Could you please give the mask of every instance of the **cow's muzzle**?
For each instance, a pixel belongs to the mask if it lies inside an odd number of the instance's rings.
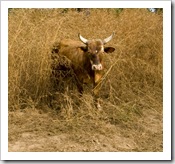
[[[102,64],[92,64],[92,70],[102,70],[103,69]]]

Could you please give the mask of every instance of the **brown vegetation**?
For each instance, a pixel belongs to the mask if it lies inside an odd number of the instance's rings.
[[[88,16],[82,12],[78,12],[74,10],[63,12],[63,9],[12,9],[9,13],[9,37],[9,64],[8,68],[9,76],[8,87],[9,101],[9,151],[130,151],[163,151],[162,107],[163,99],[162,93],[163,77],[162,73],[163,61],[163,17],[162,13],[151,13],[144,9],[125,9],[120,12],[115,9],[91,9]],[[95,108],[90,90],[92,86],[85,86],[85,93],[80,98],[74,84],[74,79],[69,71],[62,73],[65,76],[60,76],[59,82],[56,87],[50,77],[52,71],[51,66],[52,62],[51,57],[51,48],[55,42],[63,38],[68,38],[78,40],[78,35],[79,31],[85,38],[104,38],[109,35],[114,31],[116,35],[110,43],[116,50],[114,53],[106,55],[107,68],[107,73],[103,81],[103,85],[100,93],[103,110],[99,111]]]

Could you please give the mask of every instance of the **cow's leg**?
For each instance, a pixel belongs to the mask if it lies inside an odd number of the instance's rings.
[[[77,82],[76,85],[77,83],[77,88],[81,96],[83,93],[83,88],[82,84]]]
[[[76,71],[74,71],[75,79],[77,88],[79,92],[80,96],[82,96],[83,92],[83,86],[82,82],[81,82],[79,77]]]
[[[91,79],[87,72],[84,70],[76,70],[74,71],[76,82],[76,83],[78,90],[81,95],[83,94],[83,84],[85,84],[89,83],[89,82]]]
[[[99,101],[99,91],[101,87],[101,83],[100,80],[102,76],[100,73],[95,73],[94,76],[95,74],[94,79],[93,84],[94,82],[93,92],[95,104],[97,108],[97,109],[102,110],[102,108]]]
[[[83,86],[79,76],[80,73],[79,70],[75,69],[73,65],[71,65],[71,72],[74,78],[76,86],[77,86],[78,91],[80,95],[80,97],[83,93]]]

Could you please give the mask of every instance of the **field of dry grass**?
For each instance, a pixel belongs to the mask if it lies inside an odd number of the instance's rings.
[[[147,9],[125,9],[121,11],[113,9],[91,9],[88,16],[83,12],[78,13],[74,10],[52,9],[12,9],[9,13],[8,35],[9,39],[8,43],[9,59],[8,71],[9,75],[8,84],[9,106],[9,151],[49,152],[62,151],[80,151],[131,152],[163,152],[163,77],[162,73],[163,63],[163,12],[155,13],[148,12]],[[106,55],[107,69],[110,69],[104,80],[100,94],[100,98],[103,110],[99,111],[95,108],[90,90],[92,86],[85,86],[85,91],[82,97],[79,97],[72,77],[60,78],[56,92],[53,82],[50,78],[51,72],[51,48],[53,44],[63,38],[69,38],[78,40],[78,33],[87,38],[104,38],[112,34],[113,30],[115,33],[115,37],[108,45],[115,47],[116,51],[109,55]]]

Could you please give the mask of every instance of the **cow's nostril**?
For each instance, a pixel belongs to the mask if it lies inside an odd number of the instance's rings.
[[[102,70],[102,65],[100,63],[99,68],[99,70]]]
[[[92,70],[96,70],[96,65],[92,65]]]

